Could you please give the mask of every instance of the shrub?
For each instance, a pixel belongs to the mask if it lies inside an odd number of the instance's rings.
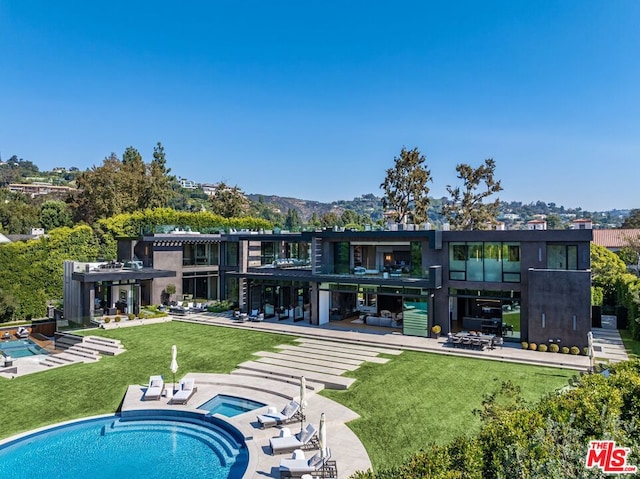
[[[542,352],[546,352],[547,350],[548,349],[546,344],[540,344],[538,347],[538,351]]]
[[[564,346],[561,348],[561,352],[564,354],[568,354],[570,351],[568,347]]]
[[[578,355],[580,353],[580,349],[576,346],[574,346],[570,348],[570,353],[573,355]]]
[[[118,315],[116,316],[115,316],[114,320],[115,322],[119,322],[121,321],[121,317]]]
[[[589,347],[583,347],[582,352],[583,355],[588,356],[589,353],[588,348]]]
[[[131,313],[130,312],[127,316],[129,320],[134,320],[135,318],[135,314]]]
[[[549,345],[548,351],[552,353],[558,353],[560,349],[560,347],[556,344],[555,343]]]
[[[530,343],[529,345],[529,349],[533,351],[537,350],[537,344],[535,343]]]
[[[521,343],[522,349],[528,349],[529,346],[527,342],[523,342]]]
[[[105,317],[104,320],[105,323],[110,323],[111,319],[110,317]]]
[[[441,330],[441,329],[440,325],[434,325],[431,329],[432,332],[437,335],[440,334]]]

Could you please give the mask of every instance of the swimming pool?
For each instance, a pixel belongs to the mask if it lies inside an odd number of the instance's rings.
[[[152,415],[129,416],[125,419],[117,416],[95,418],[53,427],[12,441],[0,447],[0,477],[15,479],[28,477],[32,479],[84,479],[88,477],[99,479],[109,479],[117,477],[188,479],[200,478],[211,479],[242,479],[248,463],[248,452],[242,435],[229,425],[215,418],[183,413],[179,416],[166,416],[163,411],[154,411]]]
[[[251,400],[228,395],[219,394],[214,397],[200,406],[199,409],[207,410],[211,414],[220,414],[227,417],[231,417],[260,408],[265,406],[265,404]]]
[[[25,357],[42,354],[49,354],[48,351],[42,348],[32,341],[28,339],[19,339],[15,340],[5,341],[0,342],[0,349],[6,356],[10,356],[15,359]]]

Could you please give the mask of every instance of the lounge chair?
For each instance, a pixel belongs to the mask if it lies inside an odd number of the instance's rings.
[[[30,333],[30,331],[25,327],[20,326],[15,334],[16,334],[17,337],[21,339],[25,339],[29,337]]]
[[[270,438],[270,444],[273,454],[291,452],[297,449],[311,449],[319,447],[319,444],[317,436],[318,431],[312,424],[308,424],[306,428],[299,433],[294,435]]]
[[[187,404],[188,401],[197,390],[197,388],[195,385],[195,379],[191,378],[187,378],[180,381],[179,388],[177,392],[173,396],[171,400],[171,404]]]
[[[298,420],[303,420],[304,418],[300,410],[300,404],[295,401],[290,401],[279,414],[274,408],[270,408],[267,414],[263,415],[258,415],[257,418],[261,428],[270,427],[291,422]]]
[[[163,377],[158,375],[152,375],[149,380],[149,384],[143,396],[143,400],[159,400],[164,392],[165,388]]]
[[[279,470],[281,478],[299,478],[306,474],[311,474],[321,471],[331,457],[330,449],[327,448],[323,457],[320,450],[309,459],[302,458],[288,459],[281,460]]]

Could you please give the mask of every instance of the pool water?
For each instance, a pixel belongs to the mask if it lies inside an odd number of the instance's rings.
[[[10,356],[13,358],[21,358],[36,355],[45,354],[49,354],[48,351],[42,348],[32,341],[28,339],[19,339],[17,340],[4,341],[0,342],[0,349],[5,356]]]
[[[265,406],[265,404],[252,400],[226,395],[219,394],[214,397],[200,406],[199,409],[208,410],[212,414],[219,414],[227,417],[231,417],[260,408]]]
[[[117,417],[110,417],[86,420],[36,433],[0,447],[0,476],[4,479],[17,479],[27,477],[31,479],[84,479],[88,478],[105,479],[132,477],[138,479],[167,477],[173,479],[237,479],[242,477],[248,463],[248,454],[245,444],[223,426],[196,421],[153,419],[122,420]]]

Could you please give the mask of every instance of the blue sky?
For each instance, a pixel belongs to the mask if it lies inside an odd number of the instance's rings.
[[[227,181],[248,193],[274,194],[321,201],[348,199],[367,193],[381,194],[379,186],[402,147],[420,149],[433,176],[430,195],[446,196],[446,185],[460,185],[454,168],[461,162],[475,166],[492,157],[504,188],[499,199],[528,203],[540,200],[593,211],[640,207],[640,27],[640,2],[634,0],[424,1],[217,1],[165,2],[0,0],[0,153],[5,160],[15,154],[47,170],[57,166],[91,168],[113,152],[121,156],[126,147],[135,146],[149,162],[156,141],[163,142],[172,174],[201,182]]]

